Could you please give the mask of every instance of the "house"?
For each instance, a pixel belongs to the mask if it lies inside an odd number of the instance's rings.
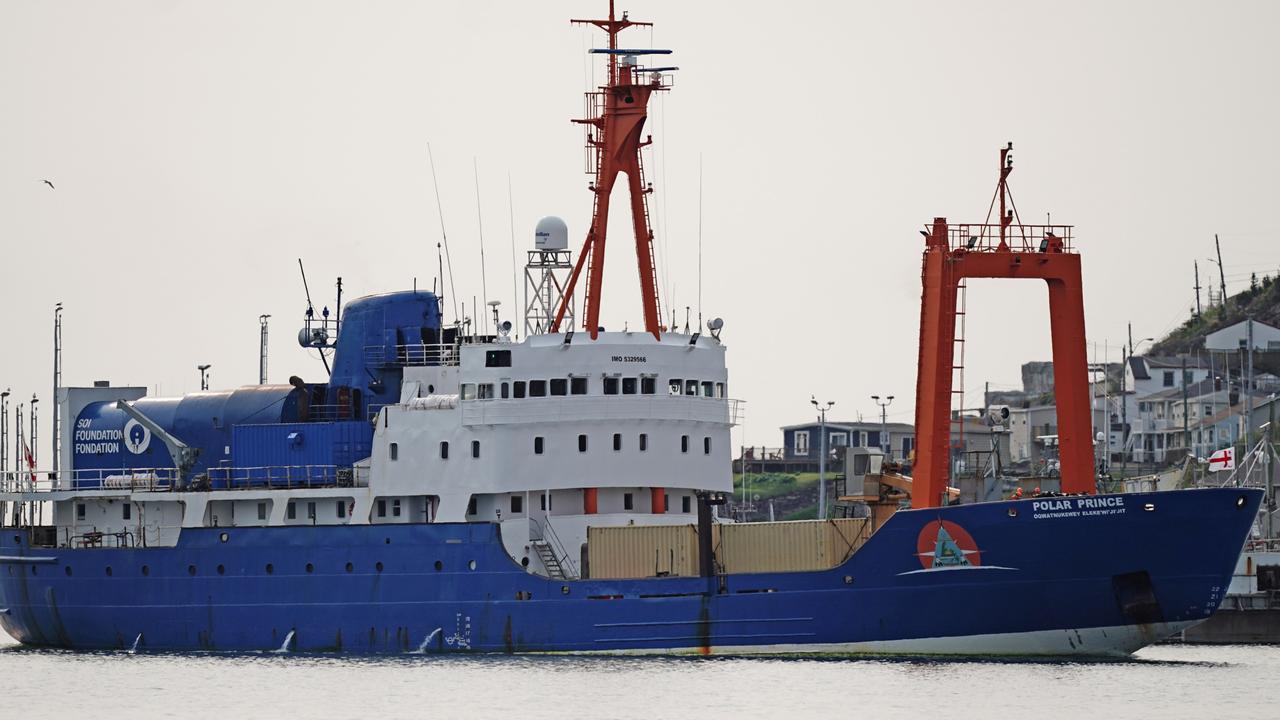
[[[1248,342],[1250,320],[1245,320],[1209,334],[1205,337],[1205,349],[1219,351],[1236,351],[1245,348]],[[1253,349],[1263,351],[1280,351],[1280,329],[1253,319],[1252,323]]]
[[[881,431],[883,426],[878,422],[826,422],[827,449],[847,447],[882,447]],[[821,424],[815,420],[807,423],[783,427],[784,457],[791,460],[801,460],[812,459],[816,464],[821,443]],[[915,439],[914,426],[906,423],[887,423],[889,455],[899,461],[911,456]]]

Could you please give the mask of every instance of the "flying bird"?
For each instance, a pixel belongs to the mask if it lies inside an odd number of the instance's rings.
[[[42,182],[46,184],[52,189],[56,189],[54,185],[51,181],[47,179],[43,179]]]

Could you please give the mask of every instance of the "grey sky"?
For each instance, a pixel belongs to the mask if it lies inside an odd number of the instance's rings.
[[[1280,4],[1272,2],[753,3],[621,2],[656,29],[634,30],[628,44],[672,47],[680,70],[674,91],[654,105],[650,128],[660,149],[651,161],[666,307],[696,305],[699,154],[705,167],[703,317],[724,316],[733,395],[748,400],[745,442],[778,444],[777,426],[810,417],[809,393],[837,401],[834,416],[877,415],[869,394],[896,394],[891,418],[910,421],[914,396],[922,226],[935,215],[979,223],[991,198],[999,145],[1015,142],[1014,193],[1024,220],[1074,223],[1086,273],[1086,310],[1091,339],[1118,348],[1129,320],[1137,338],[1161,334],[1183,320],[1192,303],[1192,260],[1200,258],[1202,283],[1214,281],[1212,233],[1221,233],[1229,290],[1280,266],[1277,217],[1280,109]],[[0,297],[6,318],[0,382],[20,396],[50,395],[52,305],[65,302],[66,383],[135,382],[171,395],[199,388],[196,364],[210,362],[216,387],[256,382],[258,314],[272,313],[271,380],[297,373],[317,381],[324,371],[294,340],[304,306],[295,258],[304,257],[316,301],[332,304],[333,276],[343,275],[350,296],[433,284],[438,226],[426,145],[435,152],[459,296],[481,295],[472,159],[479,162],[490,295],[513,316],[507,174],[512,177],[517,245],[522,256],[541,214],[565,216],[576,252],[590,212],[578,116],[587,82],[584,52],[600,35],[568,25],[568,17],[598,17],[605,2],[5,2],[0,5]],[[1021,361],[1050,357],[1043,286],[990,281],[970,288],[968,403],[979,402],[982,381],[1014,387]],[[607,328],[641,325],[632,241],[620,206],[612,226],[604,313]]]

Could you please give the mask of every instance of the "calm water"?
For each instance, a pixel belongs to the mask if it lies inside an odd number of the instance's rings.
[[[1280,647],[1162,646],[1141,651],[1132,661],[1109,663],[1048,663],[885,661],[871,660],[405,656],[380,658],[262,655],[79,653],[23,649],[0,633],[0,691],[8,716],[104,718],[343,718],[456,717],[547,718],[792,717],[945,719],[982,718],[1069,718],[1079,720],[1114,718],[1274,718],[1276,682],[1280,675]]]

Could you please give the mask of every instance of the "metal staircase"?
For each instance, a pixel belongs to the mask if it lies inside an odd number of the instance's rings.
[[[537,553],[547,573],[551,578],[558,579],[567,579],[564,569],[559,560],[555,551],[546,540],[534,540],[530,543]]]

